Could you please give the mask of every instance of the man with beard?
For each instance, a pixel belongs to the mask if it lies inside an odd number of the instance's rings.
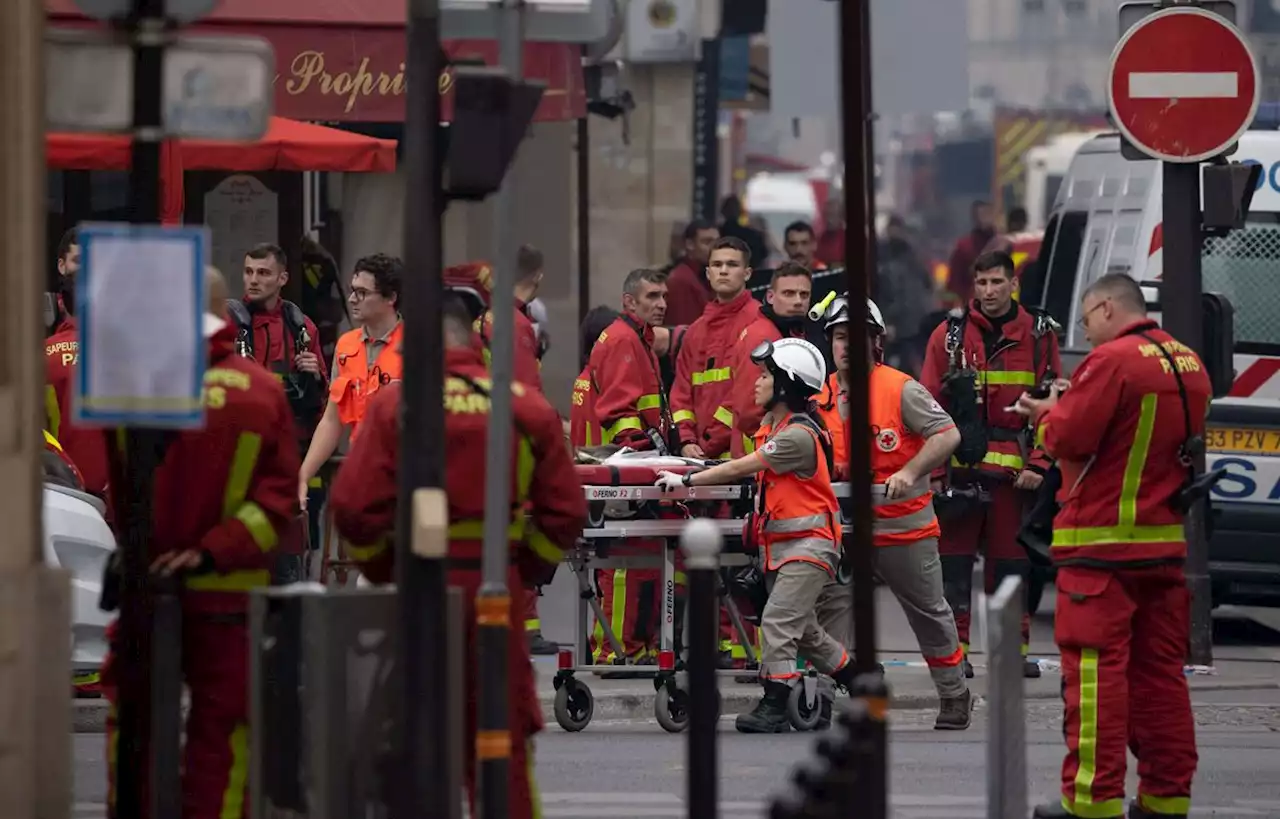
[[[966,306],[973,298],[973,264],[995,236],[995,219],[993,207],[990,203],[978,199],[971,206],[972,230],[957,241],[951,255],[949,263],[948,290],[956,296]]]
[[[733,392],[730,405],[734,419],[734,433],[730,441],[732,458],[754,452],[753,438],[759,428],[765,409],[756,403],[754,396],[755,380],[761,372],[761,365],[752,361],[750,355],[763,341],[779,341],[784,338],[808,338],[810,325],[807,316],[812,296],[812,275],[809,269],[795,262],[787,262],[778,267],[772,275],[769,289],[766,293],[766,303],[757,316],[741,333],[737,345],[737,360],[734,366]]]
[[[816,258],[816,252],[818,240],[812,225],[805,221],[795,221],[786,226],[784,230],[784,249],[791,262],[803,266],[811,271],[822,271],[827,269],[827,265]]]

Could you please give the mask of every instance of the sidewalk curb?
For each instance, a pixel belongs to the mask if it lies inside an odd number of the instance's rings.
[[[646,688],[636,691],[606,691],[595,693],[593,720],[628,720],[653,718],[655,695],[652,690]],[[101,699],[91,700],[72,700],[72,720],[74,733],[104,733],[108,708],[106,701]],[[723,714],[736,714],[750,710],[759,699],[759,690],[754,686],[743,685],[731,688],[721,687]],[[1280,689],[1280,682],[1261,681],[1205,681],[1191,686],[1192,692],[1270,690]],[[910,692],[892,695],[891,710],[935,709],[939,701],[933,692]],[[538,697],[545,723],[549,726],[556,725],[554,714],[554,692],[549,685],[542,685]],[[1061,696],[1057,688],[1043,688],[1038,686],[1024,692],[1025,699],[1031,701],[1055,700]],[[984,694],[975,694],[975,702],[985,703],[988,697]]]

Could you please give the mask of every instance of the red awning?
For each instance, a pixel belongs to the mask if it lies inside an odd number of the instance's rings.
[[[402,0],[220,0],[211,13],[199,22],[246,22],[345,25],[356,26],[404,25],[406,21],[406,3]],[[47,14],[58,16],[84,16],[74,0],[43,0]]]
[[[268,132],[261,140],[251,143],[240,143],[181,140],[177,145],[181,170],[222,170],[244,172],[277,170],[294,171],[391,172],[395,169],[395,142],[273,116]],[[131,154],[129,136],[51,133],[46,136],[46,164],[51,168],[67,170],[124,170],[130,166]]]

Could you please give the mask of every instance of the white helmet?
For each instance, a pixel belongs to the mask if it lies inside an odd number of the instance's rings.
[[[875,329],[877,333],[884,334],[887,330],[883,316],[877,305],[871,299],[867,299],[867,306],[868,310],[867,319],[868,326]]]
[[[805,339],[789,338],[773,342],[765,341],[751,353],[751,361],[765,365],[776,375],[785,375],[795,390],[805,395],[814,395],[824,388],[827,372],[825,359],[817,347]]]

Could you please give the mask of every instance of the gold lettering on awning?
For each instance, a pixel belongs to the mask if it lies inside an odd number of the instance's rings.
[[[374,96],[402,96],[406,90],[405,64],[401,61],[395,74],[370,71],[370,58],[362,58],[355,70],[332,73],[327,71],[324,51],[304,50],[295,55],[289,66],[285,89],[288,94],[296,96],[315,91],[325,96],[345,97],[344,112],[350,113],[360,98]],[[443,96],[453,89],[453,75],[446,69],[439,77],[439,89]]]

